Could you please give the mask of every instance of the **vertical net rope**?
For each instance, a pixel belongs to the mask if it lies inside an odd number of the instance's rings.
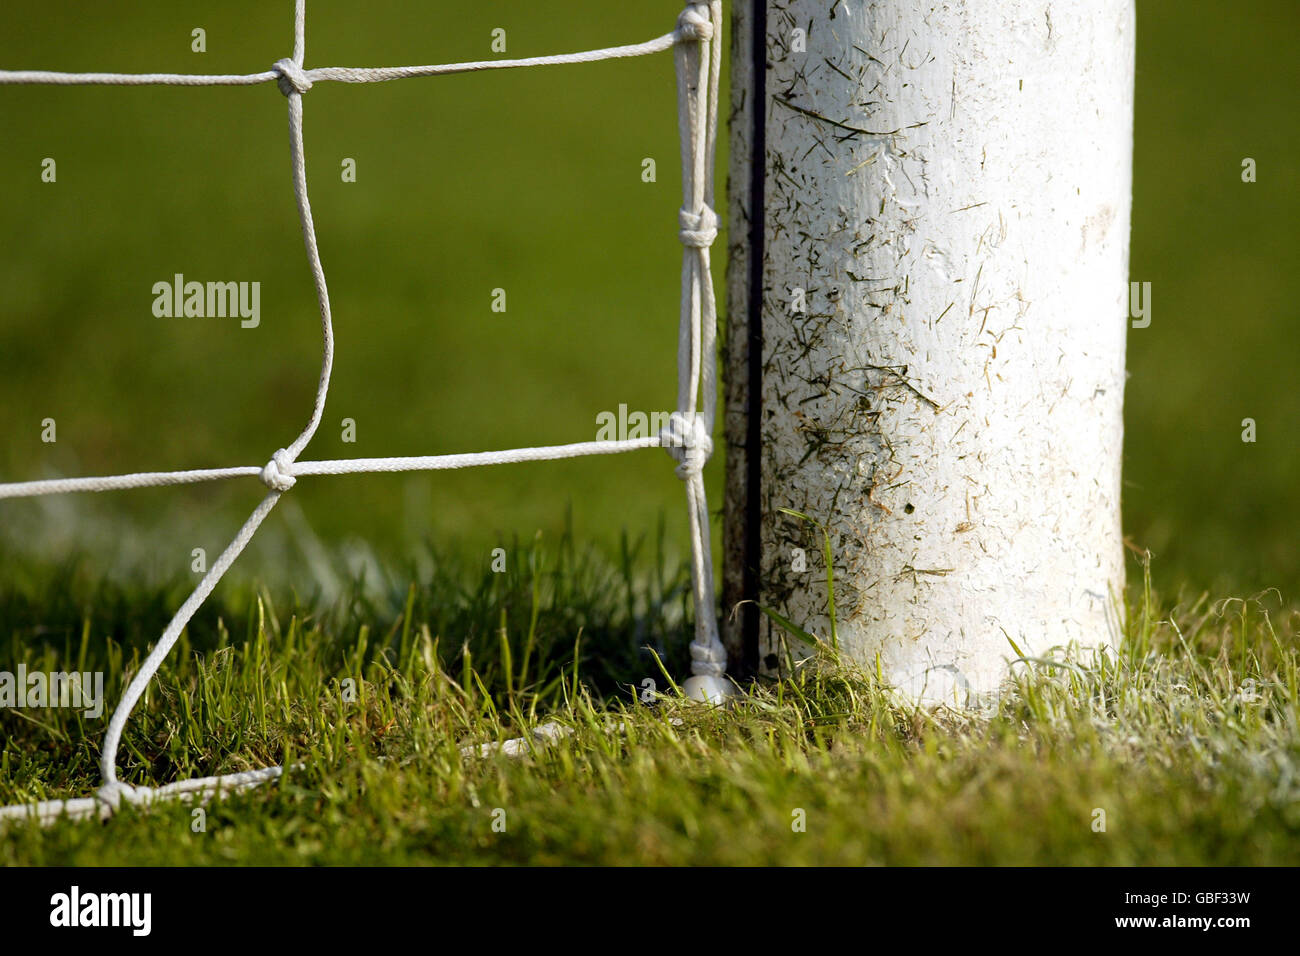
[[[115,761],[129,716],[190,620],[252,539],[262,522],[300,477],[366,473],[442,470],[617,453],[661,446],[673,456],[687,495],[696,632],[690,646],[693,676],[683,685],[688,695],[715,701],[725,694],[726,654],[717,632],[708,511],[702,472],[711,454],[716,405],[716,305],[708,252],[719,230],[713,188],[721,56],[721,0],[687,3],[672,32],[643,43],[560,55],[434,65],[373,68],[305,68],[305,0],[296,0],[293,54],[260,73],[235,75],[78,73],[42,71],[0,71],[0,84],[238,86],[275,82],[288,104],[291,178],[321,319],[322,361],[313,408],[307,424],[291,443],[275,451],[265,465],[0,483],[0,499],[174,485],[246,477],[259,477],[269,491],[175,614],[128,685],[109,722],[101,752],[101,785],[94,797],[26,803],[0,808],[0,820],[108,817],[124,802],[139,805],[166,799],[203,799],[250,788],[281,776],[282,767],[185,780],[155,788],[129,785],[118,779]],[[485,70],[586,63],[669,51],[675,51],[683,192],[678,237],[683,246],[677,405],[662,432],[651,437],[449,455],[298,461],[322,421],[335,353],[329,295],[308,194],[303,136],[303,96],[319,81],[366,83]]]

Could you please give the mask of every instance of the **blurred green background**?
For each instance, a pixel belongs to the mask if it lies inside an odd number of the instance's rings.
[[[309,188],[333,306],[338,349],[326,420],[303,458],[430,454],[592,439],[600,411],[673,407],[680,248],[674,239],[680,186],[671,55],[593,65],[422,79],[362,86],[322,83],[304,99]],[[0,472],[6,480],[261,463],[300,431],[311,407],[320,349],[316,307],[290,186],[284,97],[268,85],[236,89],[0,87]],[[1124,526],[1135,544],[1153,550],[1158,584],[1233,593],[1277,586],[1291,599],[1300,580],[1300,485],[1294,478],[1300,427],[1296,161],[1296,5],[1286,0],[1206,7],[1150,0],[1139,3],[1133,280],[1153,282],[1152,326],[1130,332]],[[317,538],[404,557],[427,541],[471,556],[512,536],[555,535],[569,519],[578,538],[608,548],[622,531],[652,534],[662,520],[669,548],[685,553],[684,495],[665,455],[649,453],[448,473],[303,480],[255,541],[243,568],[281,565],[298,578]],[[291,2],[269,3],[8,3],[0,32],[0,67],[70,70],[256,73],[291,51]],[[397,65],[488,58],[491,29],[505,27],[511,57],[642,41],[670,30],[680,4],[673,0],[628,4],[412,3],[311,0],[306,65]],[[187,568],[193,546],[215,555],[264,491],[253,481],[2,504],[0,529],[42,549],[89,548],[107,567]],[[155,319],[151,286],[180,272],[189,279],[261,281],[261,327],[244,331],[234,319]],[[713,508],[720,508],[720,454],[707,472]],[[40,182],[42,158],[57,159],[58,184]],[[56,418],[59,442],[42,444],[39,423]],[[1241,183],[1242,158],[1258,161],[1258,183]],[[207,53],[189,51],[194,26],[207,30]],[[1257,420],[1258,443],[1241,442],[1241,419]],[[341,442],[341,419],[356,419],[357,443]],[[507,289],[507,313],[489,309],[495,287]],[[356,159],[357,182],[340,181],[343,158]],[[645,157],[657,160],[657,183],[641,181]]]
[[[1129,332],[1126,407],[1124,526],[1133,542],[1154,552],[1153,574],[1166,590],[1211,588],[1217,595],[1277,587],[1292,601],[1300,588],[1300,399],[1295,382],[1300,360],[1300,273],[1295,232],[1300,216],[1297,157],[1300,153],[1295,106],[1300,74],[1294,51],[1300,35],[1300,6],[1291,0],[1201,4],[1138,0],[1134,194],[1131,278],[1152,283],[1152,325]],[[1258,182],[1242,183],[1242,161],[1249,156],[1258,163]],[[1257,421],[1257,443],[1241,441],[1244,418]]]

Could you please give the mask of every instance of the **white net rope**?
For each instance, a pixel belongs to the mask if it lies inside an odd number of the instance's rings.
[[[196,800],[247,789],[281,776],[281,767],[187,780],[156,788],[126,785],[117,778],[116,759],[124,724],[185,627],[282,497],[301,477],[361,473],[439,470],[618,453],[661,446],[676,458],[688,499],[695,625],[691,646],[692,671],[696,678],[721,680],[727,657],[717,633],[708,516],[702,470],[710,455],[716,407],[716,307],[708,251],[718,232],[713,188],[721,53],[721,0],[687,3],[673,31],[644,43],[560,55],[436,65],[377,68],[330,67],[305,69],[305,0],[296,0],[293,57],[277,61],[268,72],[237,75],[71,73],[43,71],[0,71],[0,84],[238,86],[275,82],[288,101],[291,174],[308,260],[320,308],[323,353],[318,388],[308,424],[289,445],[274,452],[266,465],[0,483],[0,499],[172,485],[257,476],[270,490],[175,614],[129,684],[109,723],[101,753],[102,784],[94,797],[21,804],[0,808],[0,820],[22,818],[42,821],[109,815],[123,803],[142,804],[168,799]],[[683,246],[677,407],[658,436],[451,455],[298,461],[322,421],[335,350],[330,303],[307,190],[303,136],[303,95],[319,81],[365,83],[484,70],[585,63],[675,50],[684,201],[679,214],[679,238]]]

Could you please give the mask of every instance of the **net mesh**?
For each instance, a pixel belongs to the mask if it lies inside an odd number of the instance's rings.
[[[687,495],[695,624],[691,645],[692,673],[704,689],[721,686],[727,657],[717,633],[708,514],[702,471],[711,453],[716,406],[716,311],[709,252],[718,228],[713,189],[721,54],[721,0],[687,3],[672,31],[644,43],[549,56],[433,65],[372,68],[305,68],[305,0],[296,0],[293,54],[260,73],[231,75],[78,73],[43,71],[0,71],[0,84],[242,86],[275,83],[288,102],[291,175],[307,256],[319,305],[323,346],[319,383],[309,421],[299,434],[262,465],[0,483],[0,498],[106,491],[255,477],[267,485],[266,495],[175,614],[126,689],[109,722],[101,754],[101,786],[93,797],[41,801],[0,808],[0,820],[108,816],[125,802],[139,804],[171,799],[200,800],[253,787],[281,776],[283,767],[185,780],[155,788],[128,785],[117,778],[116,759],[121,736],[131,712],[184,629],[282,497],[302,477],[364,473],[444,470],[665,448],[674,458]],[[672,51],[675,55],[683,190],[678,237],[683,247],[679,332],[677,407],[657,436],[448,455],[300,461],[322,420],[334,356],[334,338],[329,295],[308,194],[302,128],[304,94],[320,81],[367,83],[477,71],[585,63]]]

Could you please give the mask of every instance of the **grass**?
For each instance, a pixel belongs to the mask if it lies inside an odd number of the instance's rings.
[[[0,837],[0,864],[563,864],[1295,864],[1300,862],[1299,612],[1280,608],[1274,594],[1164,610],[1147,585],[1129,609],[1126,642],[1117,654],[1088,667],[1058,661],[1017,664],[1008,694],[980,711],[918,710],[895,699],[874,675],[822,656],[782,678],[750,687],[731,710],[711,710],[662,694],[650,705],[640,699],[645,676],[669,690],[655,657],[680,676],[683,663],[685,572],[655,565],[652,549],[629,546],[622,567],[564,541],[526,545],[513,571],[476,576],[440,563],[432,577],[403,586],[395,578],[383,601],[353,598],[323,612],[251,590],[225,589],[178,647],[125,734],[122,779],[148,784],[275,763],[304,765],[278,783],[209,805],[202,833],[184,804],[129,810],[108,822],[12,827]],[[4,593],[3,618],[12,623],[0,667],[104,669],[111,699],[164,618],[172,594],[106,590],[94,575],[69,567]],[[91,793],[102,725],[65,710],[1,711],[0,802]],[[546,719],[571,727],[573,735],[522,758],[463,756],[460,747],[522,735]]]

